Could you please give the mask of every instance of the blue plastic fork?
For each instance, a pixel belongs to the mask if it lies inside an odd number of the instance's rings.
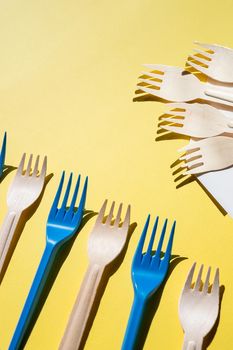
[[[72,172],[70,176],[62,203],[60,208],[58,210],[58,206],[64,181],[65,173],[63,172],[57,192],[48,217],[46,229],[46,246],[40,263],[30,290],[22,312],[9,347],[9,350],[16,350],[20,349],[22,342],[30,324],[30,322],[46,283],[48,275],[55,260],[57,252],[62,245],[74,236],[80,225],[83,215],[86,197],[88,178],[86,178],[80,200],[79,205],[77,210],[74,210],[80,184],[80,175],[79,175],[75,188],[71,202],[70,207],[66,208],[72,181]]]
[[[138,244],[133,260],[131,272],[134,291],[134,301],[132,306],[128,323],[122,346],[122,350],[138,350],[138,338],[145,313],[146,306],[148,302],[154,295],[157,290],[164,280],[168,270],[176,222],[174,221],[171,231],[166,250],[163,258],[160,257],[167,225],[167,218],[165,221],[162,230],[157,249],[154,254],[152,250],[158,223],[158,217],[156,218],[150,239],[146,253],[142,253],[145,240],[150,219],[150,214],[148,217]]]
[[[7,134],[5,131],[4,135],[1,149],[0,156],[0,177],[1,177],[3,172],[5,163],[6,149]]]

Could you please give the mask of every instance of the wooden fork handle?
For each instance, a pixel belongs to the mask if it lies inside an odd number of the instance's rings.
[[[21,212],[8,211],[0,230],[0,282],[3,277],[6,270],[6,268],[9,263],[13,251],[10,249],[14,239],[14,235],[21,215]]]
[[[203,343],[203,339],[201,338],[197,340],[193,340],[194,337],[191,337],[187,335],[185,335],[185,337],[182,350],[202,350]]]
[[[65,332],[59,347],[59,350],[75,350],[79,349],[86,326],[94,303],[98,288],[104,270],[105,269],[96,265],[90,265],[87,270],[78,295],[69,319]]]
[[[227,89],[226,91],[220,87],[221,88],[216,88],[216,89],[213,87],[206,89],[204,92],[205,95],[208,96],[216,98],[220,100],[222,100],[228,102],[233,103],[233,92],[229,92]]]

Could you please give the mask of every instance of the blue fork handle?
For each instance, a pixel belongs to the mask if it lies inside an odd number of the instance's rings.
[[[21,344],[26,333],[39,299],[41,295],[48,276],[50,270],[52,266],[57,250],[55,245],[47,241],[46,246],[34,279],[23,309],[8,350],[16,350],[20,349]]]
[[[138,294],[135,294],[133,303],[130,314],[122,346],[121,350],[134,350],[138,349],[138,338],[140,329],[142,325],[147,299],[142,297]]]

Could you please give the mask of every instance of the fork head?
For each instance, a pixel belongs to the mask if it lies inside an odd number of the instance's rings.
[[[109,264],[117,258],[122,251],[127,241],[127,235],[129,230],[130,220],[130,205],[128,205],[125,216],[123,221],[121,223],[122,207],[123,207],[122,203],[119,205],[115,219],[114,218],[114,212],[115,202],[112,202],[109,213],[106,215],[107,200],[105,200],[100,210],[94,226],[89,238],[88,243],[88,254],[90,262],[96,264],[100,266],[105,266]]]
[[[196,99],[200,93],[201,87],[199,79],[192,74],[184,74],[184,69],[180,67],[167,66],[163,65],[144,65],[156,72],[142,72],[143,76],[147,76],[149,78],[139,78],[140,83],[137,87],[141,90],[145,92],[169,101],[180,102],[188,101]]]
[[[33,170],[31,169],[33,156],[31,154],[25,172],[24,170],[26,154],[24,153],[21,160],[18,168],[14,178],[9,188],[7,198],[7,203],[9,207],[16,211],[22,211],[30,206],[37,200],[41,193],[43,188],[46,174],[47,166],[47,158],[45,155],[43,162],[42,167],[40,172],[38,172],[39,162],[39,156],[37,156]]]
[[[167,105],[173,110],[166,111],[160,118],[161,122],[159,126],[166,130],[198,138],[203,138],[215,136],[219,135],[225,132],[232,133],[232,122],[221,112],[217,109],[209,105],[196,103],[192,104],[182,103],[171,103]],[[164,122],[171,124],[164,125]]]
[[[68,182],[62,202],[60,207],[58,208],[65,177],[65,172],[63,171],[59,185],[48,217],[47,224],[47,239],[55,243],[63,243],[72,237],[77,231],[81,223],[84,211],[88,182],[88,177],[86,177],[80,199],[79,204],[77,208],[75,207],[79,190],[81,176],[79,175],[76,183],[73,195],[71,201],[70,206],[67,205],[71,187],[73,174],[71,172]]]
[[[167,226],[167,219],[165,220],[159,240],[157,248],[155,252],[153,252],[153,245],[158,225],[159,218],[157,217],[154,224],[147,249],[145,253],[143,253],[143,248],[145,241],[148,229],[150,218],[149,214],[147,219],[134,255],[132,266],[132,277],[135,293],[138,293],[147,298],[148,297],[152,296],[164,280],[166,276],[168,270],[172,247],[176,223],[175,220],[172,226],[169,237],[168,242],[163,258],[161,258],[161,252]]]
[[[204,283],[201,282],[202,277],[203,265],[201,265],[196,281],[193,286],[192,283],[196,263],[194,263],[191,269],[188,274],[180,299],[179,304],[179,315],[182,326],[185,332],[193,334],[200,334],[204,337],[211,329],[214,325],[216,321],[218,315],[219,309],[219,270],[217,267],[215,274],[213,283],[210,290],[209,283],[211,269],[209,266],[207,273]]]
[[[200,48],[194,50],[194,54],[189,55],[187,65],[204,74],[214,79],[224,83],[233,83],[233,73],[231,68],[233,61],[233,50],[229,48],[214,44],[210,44],[195,42]]]
[[[4,168],[5,164],[6,148],[7,137],[7,133],[5,131],[4,135],[1,149],[0,154],[0,176],[1,178]]]

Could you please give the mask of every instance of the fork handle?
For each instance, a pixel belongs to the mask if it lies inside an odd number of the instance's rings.
[[[75,350],[79,349],[82,339],[95,299],[100,281],[104,272],[104,268],[94,264],[93,265],[89,265],[76,300],[68,322],[66,329],[59,347],[59,350]]]
[[[0,280],[2,279],[6,270],[6,268],[9,263],[11,256],[14,252],[10,249],[14,238],[14,234],[20,218],[21,214],[21,212],[17,212],[9,210],[4,220],[0,230]],[[7,260],[5,259],[8,258]]]
[[[186,334],[185,336],[182,350],[202,350],[203,343],[203,339],[201,338],[200,338],[197,340],[193,337],[189,335]]]
[[[135,294],[133,304],[131,310],[130,315],[127,326],[121,350],[136,350],[138,345],[138,338],[143,321],[147,299],[144,298],[138,294]]]
[[[212,97],[225,101],[232,103],[233,103],[233,95],[232,91],[230,92],[229,93],[229,88],[217,87],[216,88],[212,86],[210,87],[208,87],[204,92],[205,95],[208,96]]]
[[[42,293],[55,257],[57,252],[57,247],[52,243],[47,241],[45,249],[38,268],[28,295],[26,301],[12,339],[8,350],[17,350],[21,349],[21,345],[28,330],[35,310]]]

